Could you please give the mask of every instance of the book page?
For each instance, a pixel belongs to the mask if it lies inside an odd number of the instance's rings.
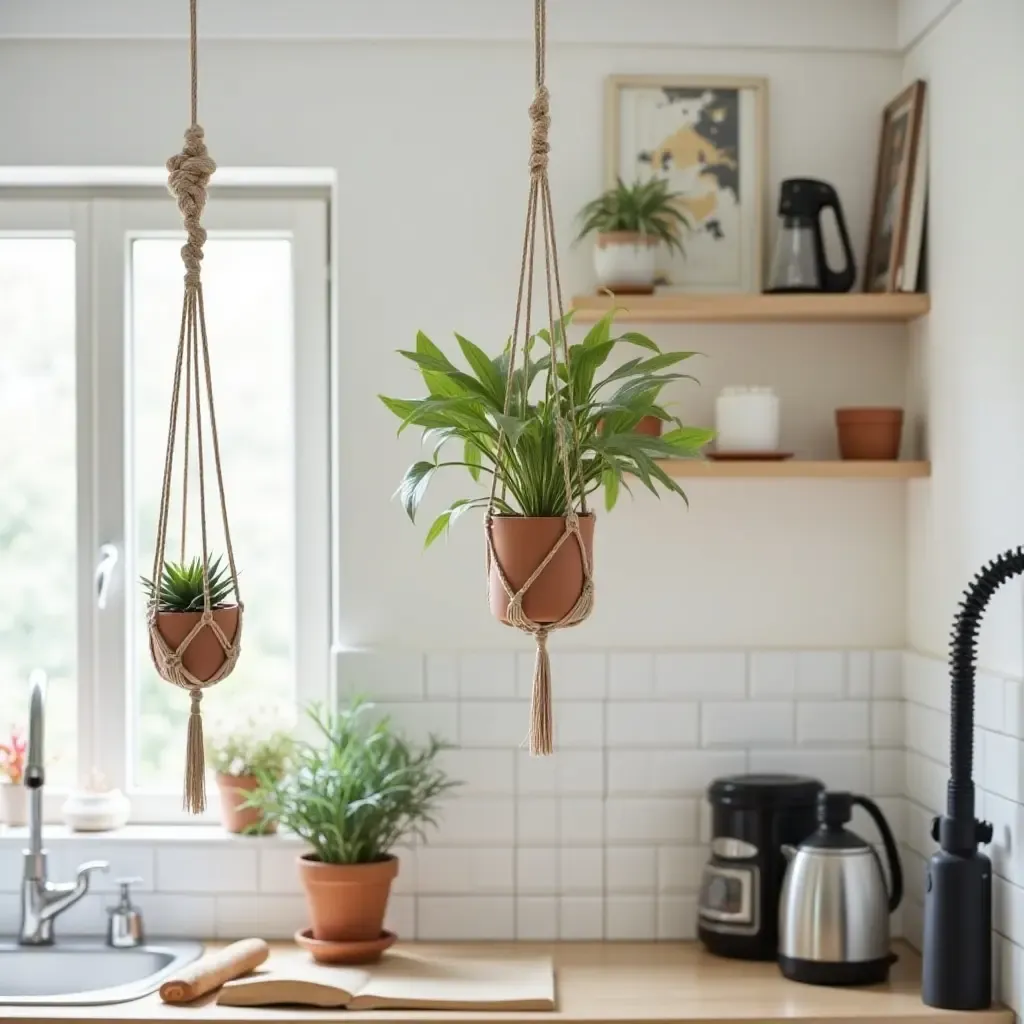
[[[386,954],[379,963],[366,968],[367,980],[348,1003],[351,1010],[386,1008],[407,1009],[546,1010],[555,1009],[554,974],[550,958],[526,960],[485,960],[425,958],[399,952]]]
[[[250,974],[226,983],[221,989],[217,999],[217,1004],[229,1006],[249,1006],[298,1004],[330,1008],[344,1007],[349,1004],[353,993],[364,987],[369,977],[364,967],[325,966],[314,963],[307,954],[296,952],[282,956],[275,953],[268,968],[259,969]]]

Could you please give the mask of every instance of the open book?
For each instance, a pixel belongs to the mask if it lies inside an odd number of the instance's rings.
[[[357,967],[320,965],[299,954],[275,955],[264,969],[224,984],[216,1001],[227,1006],[257,1006],[294,1004],[355,1010],[392,1009],[459,1009],[489,1011],[542,1011],[555,1009],[554,977],[551,959],[518,960],[442,959],[402,952],[389,952],[376,964]]]

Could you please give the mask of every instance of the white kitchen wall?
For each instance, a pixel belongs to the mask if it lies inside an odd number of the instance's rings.
[[[408,939],[675,939],[695,936],[695,899],[710,836],[705,787],[718,775],[749,771],[797,771],[878,798],[897,835],[903,837],[902,654],[893,650],[659,650],[556,653],[556,756],[532,759],[520,746],[527,727],[532,658],[513,651],[351,652],[337,666],[346,690],[370,692],[411,737],[424,738],[431,731],[455,745],[444,757],[450,774],[465,783],[443,807],[439,829],[425,846],[399,851],[402,865],[388,924]],[[287,937],[306,922],[294,860],[301,847],[296,840],[228,837],[215,828],[138,828],[92,837],[50,833],[53,879],[70,878],[78,861],[99,857],[112,861],[111,875],[98,879],[99,889],[61,922],[66,934],[101,931],[117,875],[141,876],[138,900],[152,934]],[[0,935],[16,927],[23,834],[0,831]],[[860,815],[853,825],[864,836],[876,834]]]
[[[413,3],[389,21],[370,4],[352,5],[354,40],[326,13],[322,39],[311,30],[311,3],[298,4],[288,41],[274,41],[264,18],[241,16],[248,39],[224,39],[232,4],[210,0],[200,8],[217,39],[201,44],[201,116],[213,154],[222,166],[330,167],[339,181],[333,208],[337,300],[339,407],[337,451],[341,512],[336,555],[339,577],[336,633],[343,647],[506,649],[513,636],[491,620],[484,604],[482,528],[466,517],[448,544],[422,553],[423,527],[412,528],[390,495],[418,449],[412,432],[397,442],[394,421],[374,396],[415,393],[418,378],[392,350],[410,345],[419,327],[447,346],[455,329],[494,350],[509,331],[525,194],[531,73],[529,0],[501,4],[502,16],[484,25],[453,3],[440,4],[430,40]],[[897,482],[694,481],[689,513],[681,503],[642,495],[601,519],[597,539],[597,608],[590,624],[557,637],[553,648],[694,646],[893,647],[904,641],[905,485]],[[885,2],[820,3],[803,0],[631,4],[626,32],[619,3],[583,4],[554,0],[549,71],[553,96],[552,181],[570,294],[591,286],[588,247],[569,248],[572,215],[602,184],[603,81],[611,73],[657,72],[762,75],[769,79],[769,224],[780,177],[817,175],[837,185],[859,254],[863,252],[881,108],[900,84],[894,8]],[[166,36],[184,25],[134,5],[97,2],[86,25],[67,3],[9,1],[0,17],[0,91],[24,100],[0,105],[0,161],[7,165],[158,165],[179,146],[186,113],[186,48]],[[784,439],[806,454],[834,452],[830,410],[837,404],[901,400],[908,352],[901,328],[806,326],[658,327],[658,342],[707,352],[695,368],[705,385],[676,393],[681,415],[706,423],[717,387],[739,381],[777,385],[784,400]]]

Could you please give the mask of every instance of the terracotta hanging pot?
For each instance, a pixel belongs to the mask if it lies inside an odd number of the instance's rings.
[[[662,428],[662,421],[656,416],[643,416],[634,429],[634,433],[655,437],[660,437]]]
[[[838,441],[841,458],[845,460],[893,460],[898,459],[904,414],[902,408],[862,407],[837,409],[835,414],[838,434]]]
[[[565,520],[561,517],[493,516],[490,527],[495,557],[500,564],[513,591],[518,591],[543,561],[565,531]],[[558,622],[570,612],[580,597],[584,584],[584,565],[579,543],[575,536],[569,536],[523,597],[523,611],[526,617],[536,623],[547,624]],[[489,601],[492,614],[506,624],[509,599],[495,565],[492,561],[489,576]],[[579,526],[589,565],[593,568],[593,543],[595,516],[590,513],[579,516]]]
[[[340,942],[367,942],[380,939],[393,880],[398,874],[399,862],[397,857],[390,855],[379,861],[361,864],[326,864],[307,854],[298,858],[299,871],[305,894],[313,938],[321,941]]]
[[[196,678],[204,682],[214,679],[225,663],[227,656],[217,636],[209,626],[204,626],[191,641],[182,655],[182,666]],[[176,650],[201,618],[202,612],[156,611],[156,627],[168,646]],[[213,618],[230,643],[234,643],[239,628],[239,607],[234,604],[212,611]]]
[[[256,808],[243,806],[249,793],[259,786],[258,778],[252,775],[236,776],[217,773],[216,779],[220,795],[221,821],[227,831],[236,834],[240,834],[255,830],[261,834],[270,835],[277,831],[276,821],[265,821],[262,812]]]
[[[659,241],[651,236],[638,233],[621,231],[597,234],[594,251],[594,263],[599,287],[617,294],[651,294],[654,290],[657,271],[657,253]]]

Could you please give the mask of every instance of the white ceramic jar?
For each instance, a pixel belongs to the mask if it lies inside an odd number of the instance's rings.
[[[79,832],[108,831],[121,828],[126,824],[130,811],[129,801],[119,789],[113,789],[105,792],[72,791],[62,806],[61,813],[65,823],[71,831]]]
[[[730,386],[722,389],[715,403],[716,447],[721,451],[773,452],[779,449],[780,428],[779,401],[773,389],[769,387]]]
[[[21,783],[0,782],[0,824],[16,827],[27,825],[28,803],[28,789]]]
[[[621,294],[651,293],[654,289],[658,243],[656,239],[631,232],[600,233],[595,241],[594,262],[599,287]]]

